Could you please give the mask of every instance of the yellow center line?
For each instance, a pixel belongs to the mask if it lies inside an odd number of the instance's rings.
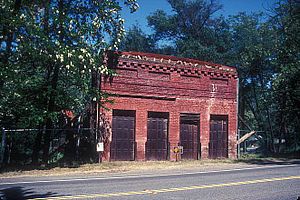
[[[30,200],[58,200],[79,199],[85,199],[94,198],[105,197],[107,198],[112,197],[129,196],[138,195],[153,194],[164,193],[169,192],[184,191],[199,189],[203,189],[221,187],[226,187],[244,185],[263,183],[278,181],[290,180],[295,179],[300,179],[300,176],[290,176],[288,177],[283,177],[264,179],[260,179],[247,181],[237,182],[233,182],[218,184],[203,185],[195,186],[180,187],[172,188],[157,189],[149,190],[138,191],[120,192],[116,193],[96,194],[89,194],[62,196],[53,197],[39,198],[34,198]]]

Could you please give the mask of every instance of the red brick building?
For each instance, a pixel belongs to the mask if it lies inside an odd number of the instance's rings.
[[[174,147],[183,146],[182,159],[231,158],[236,158],[237,110],[237,72],[235,68],[191,59],[179,58],[171,56],[134,52],[122,52],[117,59],[108,59],[107,65],[115,67],[118,75],[112,78],[102,80],[101,90],[115,94],[113,104],[106,104],[110,111],[104,111],[112,125],[112,133],[105,148],[104,160],[175,160]]]

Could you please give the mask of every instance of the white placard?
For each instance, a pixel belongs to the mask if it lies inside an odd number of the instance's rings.
[[[97,142],[97,152],[103,152],[104,151],[104,147],[103,142],[99,142],[98,144]]]

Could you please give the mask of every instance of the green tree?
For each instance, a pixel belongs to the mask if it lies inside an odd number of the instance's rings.
[[[285,151],[299,151],[300,147],[300,118],[299,120],[300,112],[300,78],[299,80],[300,72],[300,38],[299,34],[300,30],[300,5],[299,1],[291,0],[282,0],[278,2],[273,10],[273,14],[270,21],[276,31],[276,39],[274,44],[276,56],[277,72],[274,76],[274,88],[276,96],[277,107],[278,111],[276,117],[276,122],[278,123],[277,132],[278,130],[277,138],[279,138],[278,152]],[[282,139],[285,139],[285,144],[281,144]]]
[[[112,1],[106,0],[102,1],[92,0],[77,1],[63,0],[29,1],[10,0],[1,2],[0,9],[1,15],[0,32],[1,46],[0,50],[1,62],[0,82],[1,94],[0,119],[1,126],[10,127],[16,126],[29,127],[44,127],[48,130],[57,126],[58,116],[62,109],[71,109],[79,112],[83,110],[86,104],[95,98],[99,100],[100,95],[97,89],[91,87],[92,74],[108,74],[112,72],[103,63],[103,55],[106,50],[116,50],[124,35],[124,21],[121,17],[120,12],[122,10],[121,1]],[[46,131],[43,136],[44,156],[43,160],[46,164],[48,160],[50,138],[50,132]],[[123,0],[124,4],[130,7],[132,12],[136,10],[138,6],[135,0]]]
[[[173,9],[174,14],[168,15],[163,11],[159,10],[152,15],[148,17],[148,25],[155,30],[154,37],[158,42],[159,45],[161,43],[166,44],[170,44],[168,48],[173,48],[174,50],[169,52],[175,52],[175,55],[192,58],[196,58],[201,60],[218,62],[222,62],[225,60],[226,54],[230,48],[230,38],[229,27],[224,18],[222,17],[217,18],[212,16],[214,13],[221,9],[222,6],[215,0],[211,1],[199,0],[190,1],[184,0],[170,0],[168,1]]]
[[[273,141],[275,132],[274,127],[274,114],[276,105],[274,101],[273,86],[272,88],[273,81],[272,80],[273,76],[276,71],[274,60],[273,44],[274,42],[274,31],[267,22],[263,22],[263,14],[254,14],[248,15],[244,13],[240,13],[239,15],[230,17],[230,23],[232,31],[232,40],[235,42],[231,49],[231,55],[232,53],[230,64],[237,67],[238,69],[240,80],[240,116],[251,125],[253,129],[265,131],[262,135],[263,141],[263,145],[267,149],[274,149]],[[242,123],[240,128],[245,129]]]
[[[149,52],[153,52],[155,48],[155,43],[154,39],[150,36],[145,34],[138,25],[134,25],[128,30],[123,41],[121,42],[120,46],[120,50],[126,51],[130,51]]]
[[[233,36],[234,45],[232,48],[231,65],[238,67],[240,79],[240,116],[256,130],[262,130],[262,144],[265,148],[266,152],[277,153],[293,151],[299,150],[299,72],[299,19],[299,4],[294,1],[279,1],[273,9],[272,15],[266,18],[266,15],[260,14],[247,15],[244,13],[231,17],[230,22]],[[244,128],[241,122],[241,128]]]

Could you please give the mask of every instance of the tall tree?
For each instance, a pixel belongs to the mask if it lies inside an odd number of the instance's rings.
[[[273,94],[272,79],[273,75],[276,71],[273,60],[274,56],[273,49],[274,35],[273,30],[267,22],[263,22],[263,14],[254,14],[248,15],[244,13],[239,14],[231,17],[230,21],[232,32],[232,37],[234,44],[231,49],[231,55],[232,53],[230,64],[238,68],[240,80],[240,115],[244,121],[250,122],[251,126],[255,129],[264,131],[263,137],[263,146],[267,149],[274,149],[273,141],[274,137],[274,118],[273,114],[275,105],[273,99],[274,98]]]
[[[299,4],[295,1],[279,1],[273,9],[271,16],[267,17],[261,14],[247,15],[244,13],[232,17],[230,22],[233,35],[234,45],[232,49],[232,61],[231,65],[237,66],[239,71],[240,81],[240,114],[243,119],[252,125],[255,129],[264,131],[261,134],[264,149],[268,152],[274,153],[294,151],[299,150],[299,115],[299,92],[298,88],[299,84],[299,51],[299,37],[297,33],[299,32]]]
[[[2,126],[10,127],[7,121],[14,122],[13,124],[24,127],[29,127],[45,126],[46,130],[55,128],[58,116],[61,110],[70,109],[77,111],[83,110],[85,104],[95,98],[99,100],[100,95],[97,89],[91,87],[91,75],[93,71],[97,73],[107,74],[111,72],[103,63],[103,54],[105,50],[117,48],[124,35],[123,20],[120,13],[122,9],[121,2],[130,7],[132,12],[136,10],[138,6],[135,0],[114,1],[80,0],[47,0],[31,1],[10,0],[1,2],[0,9],[1,20],[0,31],[1,46],[0,50],[1,62],[0,82],[1,91],[0,122]],[[50,139],[50,132],[46,131],[43,137],[44,149],[44,162],[47,163],[48,159]]]
[[[155,44],[154,39],[150,36],[145,34],[138,25],[134,25],[128,30],[123,41],[121,42],[120,46],[120,50],[126,51],[130,51],[149,52],[153,52],[155,48]]]
[[[274,76],[274,88],[276,96],[277,107],[278,111],[276,117],[276,121],[278,125],[277,130],[277,138],[279,138],[279,143],[277,151],[281,152],[285,150],[294,151],[300,151],[300,136],[299,132],[300,128],[300,118],[299,120],[300,112],[300,78],[299,80],[300,72],[300,38],[299,34],[300,30],[300,2],[295,0],[280,0],[278,2],[273,10],[273,14],[270,21],[276,31],[275,51],[276,55],[277,72]],[[281,142],[285,140],[285,144]]]
[[[208,1],[204,0],[195,0],[191,1],[183,0],[170,0],[168,1],[173,9],[174,14],[168,15],[162,10],[158,10],[152,15],[148,17],[148,23],[155,31],[154,35],[156,40],[165,44],[171,44],[168,46],[175,48],[176,55],[185,57],[196,58],[202,60],[208,61],[223,62],[225,55],[230,47],[230,40],[229,27],[224,18],[222,17],[217,18],[212,15],[223,7],[215,0]]]

